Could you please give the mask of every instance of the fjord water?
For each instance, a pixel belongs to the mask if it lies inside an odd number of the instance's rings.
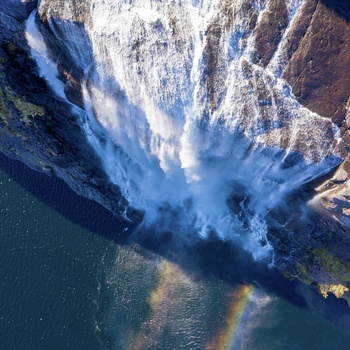
[[[0,194],[1,206],[0,213],[1,255],[0,276],[1,280],[0,333],[0,349],[98,349],[99,345],[95,337],[93,321],[94,313],[94,301],[97,295],[98,285],[98,271],[102,257],[109,248],[109,241],[101,238],[74,224],[24,190],[14,179],[1,170],[0,177]],[[54,195],[61,196],[63,201],[70,199],[54,185],[45,189],[45,181],[42,190],[47,192],[47,196]],[[40,181],[33,181],[36,186],[40,186]],[[23,183],[32,182],[27,177]],[[2,156],[0,161],[5,161]],[[85,210],[77,207],[77,210]]]
[[[265,278],[263,274],[255,273],[259,282],[249,279],[235,281],[235,276],[241,274],[242,265],[230,265],[231,278],[220,273],[231,260],[223,248],[221,259],[213,258],[214,243],[193,255],[172,248],[176,242],[167,245],[169,251],[158,252],[141,240],[124,241],[116,238],[122,234],[123,225],[112,225],[116,235],[99,232],[92,226],[85,228],[84,222],[94,221],[108,232],[110,228],[98,220],[106,217],[103,208],[93,216],[89,207],[94,204],[75,195],[61,182],[33,172],[1,156],[2,165],[7,164],[0,172],[0,260],[0,296],[0,349],[56,349],[88,350],[97,349],[216,349],[259,349],[263,350],[284,349],[347,349],[350,342],[350,323],[349,310],[330,300],[334,307],[332,317],[343,325],[337,325],[309,309],[316,308],[329,315],[330,307],[310,290],[300,287],[301,307],[296,306],[296,299],[290,298],[296,285],[290,284],[291,292],[273,293],[269,287],[259,283]],[[67,219],[68,213],[62,214],[64,205],[77,211]],[[198,255],[207,261],[199,262]]]

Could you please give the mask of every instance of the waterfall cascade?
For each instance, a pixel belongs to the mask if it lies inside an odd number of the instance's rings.
[[[285,25],[281,24],[281,36],[277,49],[265,66],[256,60],[256,28],[271,4],[263,0],[252,1],[190,0],[161,2],[153,0],[90,0],[79,6],[72,0],[57,4],[42,0],[39,10],[40,16],[47,20],[51,33],[62,45],[79,76],[83,104],[73,108],[85,130],[87,138],[101,158],[111,181],[119,186],[129,205],[145,211],[144,224],[160,224],[169,229],[174,224],[162,219],[166,212],[172,212],[183,228],[195,228],[204,238],[212,229],[225,239],[238,239],[258,258],[266,255],[270,248],[266,235],[268,228],[266,219],[271,209],[278,207],[288,195],[310,181],[327,172],[341,160],[332,153],[338,130],[332,122],[307,109],[298,103],[283,75],[287,38],[301,5],[301,0],[291,0],[284,2],[288,19]],[[49,66],[63,63],[53,47],[47,49],[43,39],[34,26],[34,13],[27,23],[27,38],[41,72],[61,97],[64,97],[63,87]]]

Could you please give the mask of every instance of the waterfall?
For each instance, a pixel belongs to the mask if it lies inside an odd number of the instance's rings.
[[[35,21],[37,10],[34,10],[31,14],[26,22],[26,38],[31,49],[31,55],[36,61],[39,68],[39,76],[44,77],[51,87],[59,97],[66,99],[64,92],[64,85],[58,78],[59,74],[57,70],[55,62],[50,59],[48,51],[43,38],[39,30],[36,25]]]
[[[86,132],[87,139],[100,157],[111,181],[119,186],[129,205],[145,212],[144,225],[157,224],[162,228],[170,229],[173,223],[163,219],[169,212],[184,231],[193,228],[204,238],[213,230],[222,238],[238,240],[257,258],[266,257],[271,249],[267,238],[268,224],[266,219],[271,209],[278,207],[290,193],[309,181],[327,172],[340,161],[332,154],[332,141],[338,129],[331,122],[300,105],[282,75],[285,40],[300,6],[300,0],[288,0],[286,4],[289,15],[289,23],[269,64],[265,67],[254,62],[256,36],[246,17],[256,15],[258,24],[267,9],[267,1],[259,0],[252,3],[248,13],[243,0],[235,1],[187,0],[162,3],[154,0],[89,0],[84,6],[88,7],[82,31],[81,14],[75,16],[74,2],[65,1],[58,19],[48,3],[43,0],[38,12],[47,17],[52,33],[61,41],[77,67],[84,73],[81,83],[84,110],[77,113]],[[60,97],[64,97],[62,84],[57,78],[55,57],[50,57],[31,15],[27,23],[27,38],[42,74]]]

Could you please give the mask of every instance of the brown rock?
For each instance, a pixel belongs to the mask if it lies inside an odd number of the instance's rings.
[[[339,223],[344,231],[347,232],[346,238],[350,232],[350,162],[350,156],[348,156],[338,168],[333,177],[316,188],[316,190],[319,194],[313,201],[313,205],[323,210],[323,215],[331,220]]]
[[[207,31],[207,38],[205,48],[206,56],[207,60],[206,64],[207,68],[207,81],[206,81],[210,106],[210,112],[216,109],[221,95],[223,91],[221,89],[224,85],[224,80],[225,78],[222,73],[226,66],[226,62],[220,59],[221,47],[220,42],[225,30],[229,30],[232,25],[233,20],[232,5],[229,1],[224,1],[222,5],[223,16],[217,16],[209,25]]]
[[[304,36],[309,26],[313,16],[315,12],[318,1],[316,0],[311,0],[303,2],[304,3],[296,15],[296,17],[294,20],[294,24],[287,36],[287,45],[285,51],[286,59],[290,60],[292,56],[299,46],[301,40]]]
[[[350,74],[348,74],[350,67],[350,24],[347,18],[342,15],[343,7],[350,8],[350,3],[343,1],[339,1],[335,4],[325,1],[317,4],[314,14],[306,31],[305,30],[307,18],[303,21],[295,23],[295,27],[289,39],[291,43],[289,50],[292,56],[285,69],[283,76],[290,84],[299,102],[311,110],[323,116],[327,117],[340,126],[346,115],[346,104],[350,95]],[[313,0],[308,2],[307,11],[310,17],[314,4]]]
[[[52,0],[42,0],[40,4],[39,13],[41,20],[45,22],[51,17],[55,18],[59,18],[63,20],[67,20],[78,23],[84,23],[85,26],[90,23],[90,1],[86,1],[74,0],[70,1],[60,0],[50,1]]]
[[[268,7],[263,14],[262,18],[258,24],[255,30],[256,34],[256,52],[258,60],[262,66],[267,66],[273,55],[275,53],[282,36],[288,24],[288,13],[285,1],[281,0],[271,0],[268,5]]]

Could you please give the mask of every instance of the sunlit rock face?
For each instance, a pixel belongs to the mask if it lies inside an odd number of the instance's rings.
[[[328,285],[349,285],[350,281],[335,275],[319,251],[320,245],[339,261],[346,261],[350,256],[340,254],[341,248],[349,244],[348,196],[348,174],[345,160],[349,149],[348,122],[349,78],[349,4],[345,1],[283,0],[191,1],[42,0],[35,14],[22,26],[30,53],[38,67],[39,74],[51,88],[50,96],[66,108],[61,114],[54,107],[43,113],[48,123],[54,121],[50,135],[63,149],[61,159],[43,152],[43,156],[34,157],[34,163],[44,157],[51,172],[59,175],[76,188],[129,220],[157,226],[161,230],[195,231],[203,237],[215,232],[220,238],[236,240],[257,259],[278,257],[279,267],[307,282],[317,281],[325,291]],[[5,91],[4,107],[17,107],[9,102]],[[38,98],[35,103],[40,107],[48,105]],[[327,271],[320,276],[315,269]],[[72,129],[67,125],[73,125],[76,131],[64,132]],[[74,140],[79,133],[79,147]],[[306,204],[311,200],[313,212]],[[7,45],[6,59],[11,56]],[[339,166],[338,173],[329,174]]]

